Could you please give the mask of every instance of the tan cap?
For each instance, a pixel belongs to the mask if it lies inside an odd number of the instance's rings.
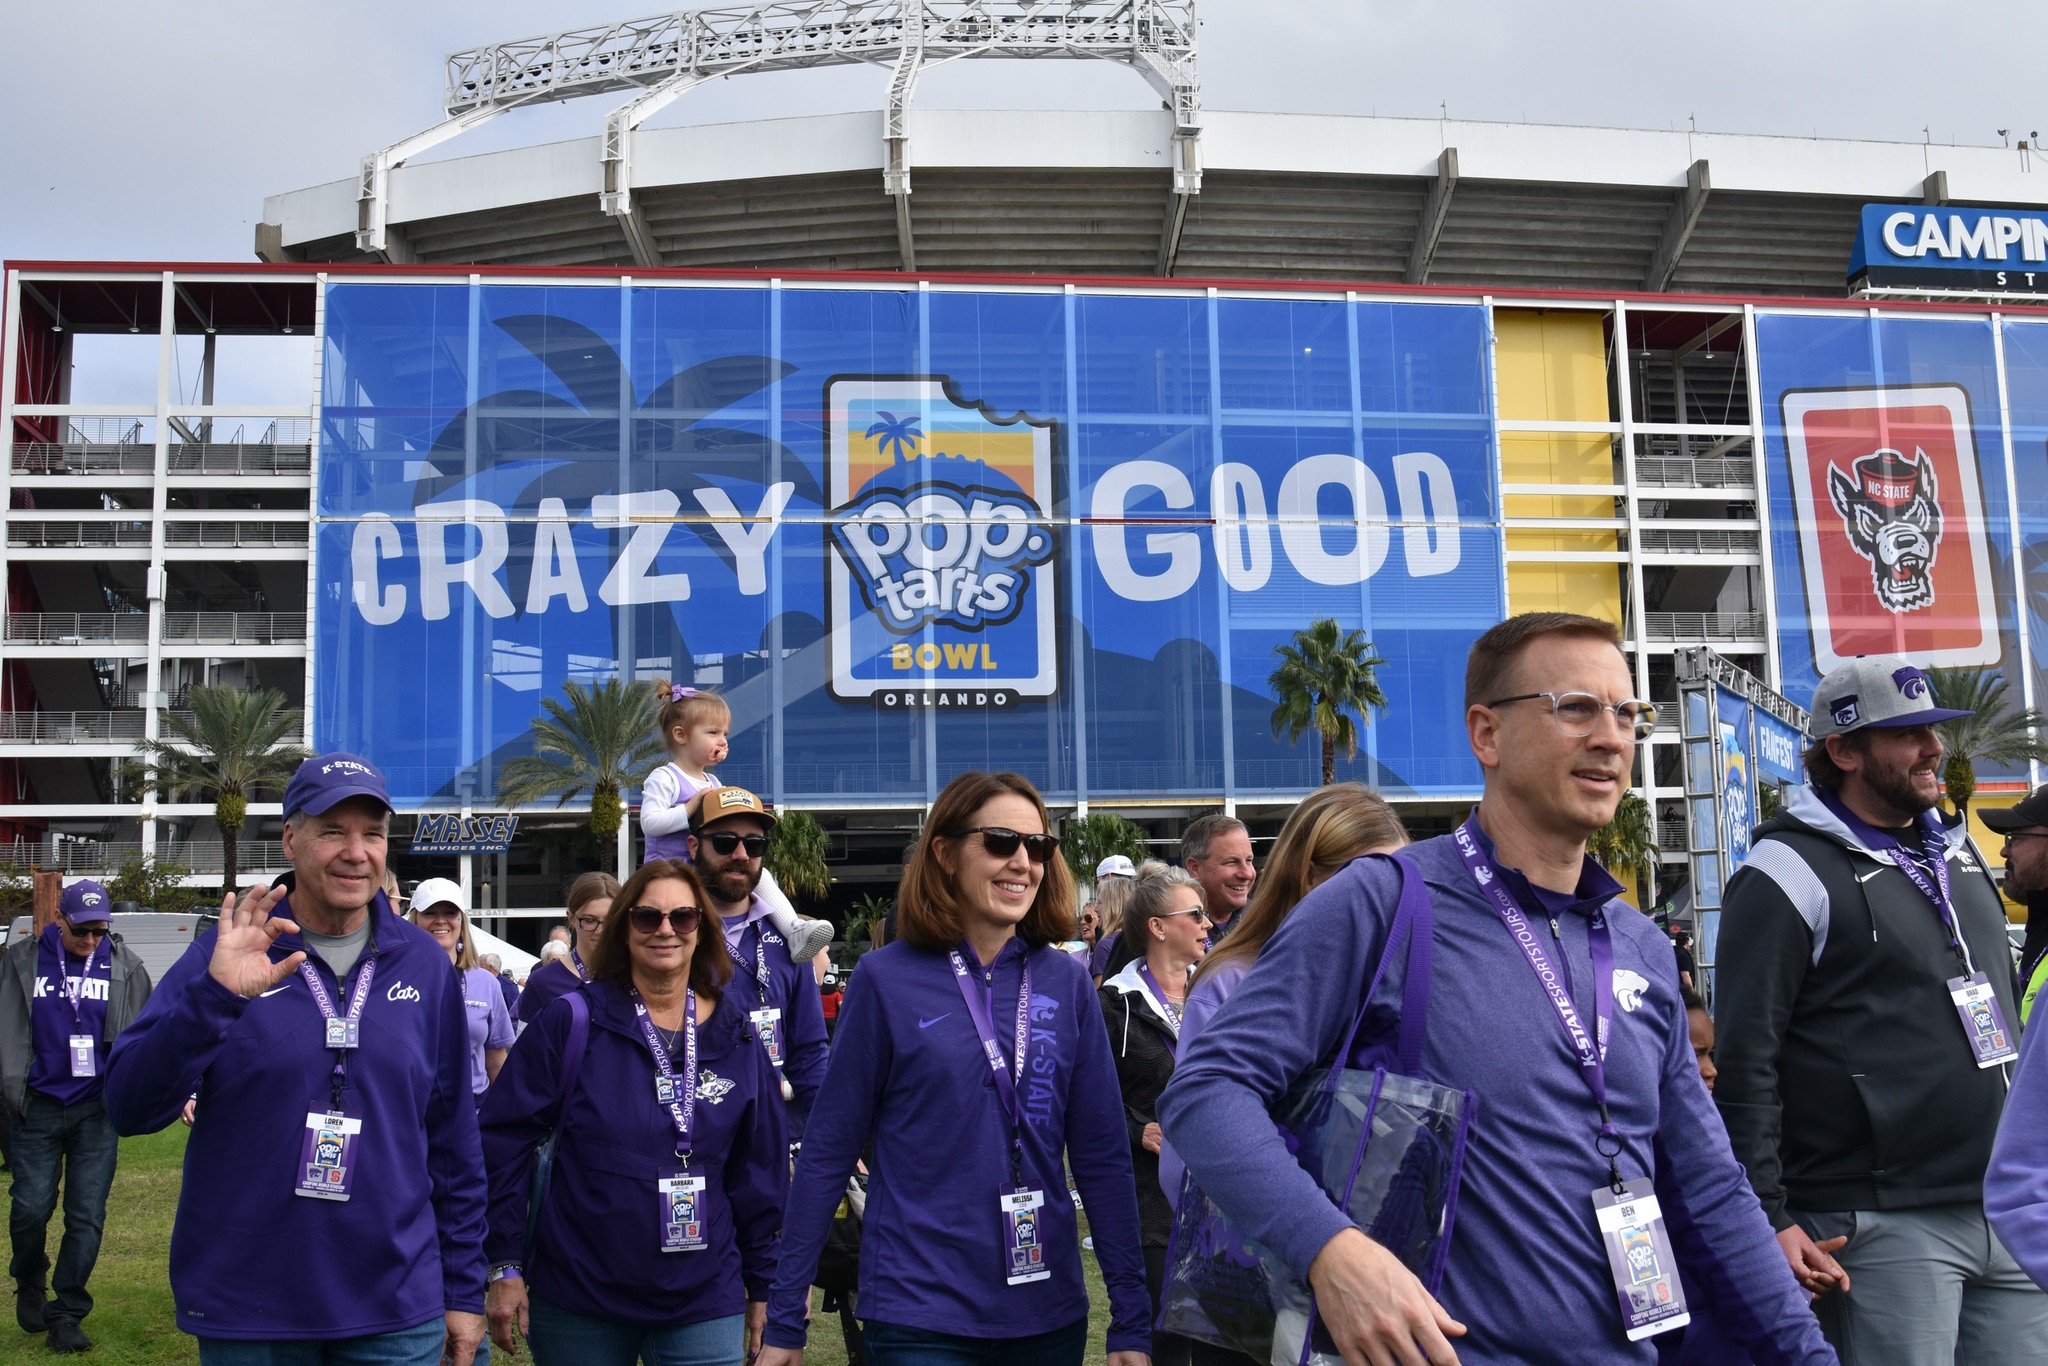
[[[743,815],[752,815],[762,818],[772,827],[777,821],[776,815],[757,795],[746,789],[733,786],[723,786],[706,791],[702,796],[695,828],[702,829],[728,818]]]

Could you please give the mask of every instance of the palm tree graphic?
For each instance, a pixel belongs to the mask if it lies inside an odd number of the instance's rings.
[[[914,413],[900,418],[887,410],[877,410],[880,420],[870,425],[865,432],[866,437],[878,440],[878,447],[884,454],[890,454],[894,463],[906,463],[915,456],[924,434],[918,428],[919,417]]]

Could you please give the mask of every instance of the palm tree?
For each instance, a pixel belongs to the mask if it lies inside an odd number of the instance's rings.
[[[1109,856],[1121,853],[1136,862],[1144,859],[1146,834],[1142,828],[1116,813],[1096,812],[1084,817],[1068,818],[1060,827],[1060,848],[1076,881],[1091,880],[1098,862]]]
[[[284,707],[284,694],[272,688],[250,693],[231,687],[199,685],[188,692],[189,714],[166,711],[160,716],[167,735],[140,741],[134,773],[142,785],[171,801],[187,790],[213,796],[214,815],[223,843],[223,896],[235,893],[238,879],[238,835],[244,826],[249,795],[258,789],[282,789],[311,751],[291,741],[303,731],[303,711]]]
[[[509,758],[503,766],[498,795],[509,806],[555,797],[560,807],[588,790],[591,804],[588,824],[591,834],[607,847],[616,839],[623,817],[622,790],[661,761],[665,753],[655,730],[657,703],[652,688],[612,678],[590,687],[573,680],[564,682],[563,699],[542,698],[543,715],[531,723],[535,753]],[[630,870],[623,865],[619,870],[622,879]]]
[[[1642,896],[1641,880],[1645,874],[1654,875],[1658,860],[1658,847],[1652,833],[1650,806],[1638,792],[1631,790],[1624,793],[1612,820],[1592,835],[1588,842],[1588,853],[1611,873],[1635,880],[1640,906],[1649,904]]]
[[[1977,787],[1977,764],[2012,765],[2048,760],[2048,746],[2038,737],[2048,720],[2039,710],[2013,705],[2004,676],[1981,668],[1929,669],[1928,674],[1935,700],[1940,707],[1969,710],[1975,714],[1936,724],[1935,730],[1947,751],[1942,775],[1945,792],[1963,821]]]
[[[814,902],[828,895],[831,879],[827,858],[831,842],[824,828],[808,812],[792,811],[782,815],[771,831],[764,865],[791,899],[801,896]]]
[[[878,410],[878,415],[882,420],[871,424],[864,433],[870,439],[879,438],[878,447],[885,453],[890,453],[893,460],[900,463],[912,459],[923,436],[918,427],[918,416],[914,414],[899,418],[886,410]]]
[[[1384,708],[1388,703],[1375,678],[1373,669],[1386,662],[1373,653],[1373,646],[1360,630],[1343,631],[1333,618],[1324,618],[1295,633],[1292,642],[1274,649],[1281,662],[1267,681],[1278,702],[1271,716],[1271,728],[1292,743],[1310,728],[1320,733],[1322,784],[1334,782],[1335,751],[1341,744],[1348,758],[1357,755],[1359,733],[1352,714],[1364,719],[1368,708]]]

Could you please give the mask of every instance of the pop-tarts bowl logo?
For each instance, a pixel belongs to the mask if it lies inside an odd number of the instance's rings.
[[[1019,414],[1001,416],[956,393],[942,376],[834,378],[826,385],[828,493],[832,520],[828,584],[833,695],[893,707],[998,707],[1053,695],[1058,682],[1058,533],[1052,517],[1056,424]]]

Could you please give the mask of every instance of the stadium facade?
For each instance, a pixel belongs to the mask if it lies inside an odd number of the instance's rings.
[[[2048,312],[2026,302],[2048,235],[2029,151],[1207,111],[1152,113],[915,111],[636,131],[624,172],[614,136],[422,164],[379,152],[361,177],[268,200],[254,265],[10,263],[0,419],[10,434],[4,659],[0,659],[0,838],[42,865],[95,869],[144,848],[204,873],[219,856],[205,805],[142,802],[120,765],[198,682],[274,687],[307,712],[308,742],[376,757],[410,812],[497,811],[496,776],[563,682],[676,676],[733,696],[735,752],[721,775],[826,820],[843,893],[880,889],[927,803],[953,771],[996,764],[1029,773],[1062,811],[1122,810],[1164,838],[1192,811],[1225,804],[1264,832],[1317,778],[1316,743],[1275,738],[1266,686],[1276,644],[1325,615],[1373,639],[1390,704],[1340,771],[1386,791],[1420,831],[1441,827],[1478,791],[1458,706],[1465,646],[1505,612],[1569,607],[1618,622],[1643,696],[1674,703],[1676,653],[1703,644],[1800,701],[1832,659],[1882,648],[2000,673],[2029,704],[2048,686],[2040,569],[2048,533]],[[568,837],[460,868],[495,908],[550,905]],[[1688,849],[1681,741],[1667,722],[1640,767],[1674,881]],[[213,403],[269,338],[290,354],[292,402]],[[261,864],[277,808],[253,805],[249,860]],[[1987,781],[1988,801],[2011,800],[2028,774]],[[457,869],[420,857],[407,877]]]

